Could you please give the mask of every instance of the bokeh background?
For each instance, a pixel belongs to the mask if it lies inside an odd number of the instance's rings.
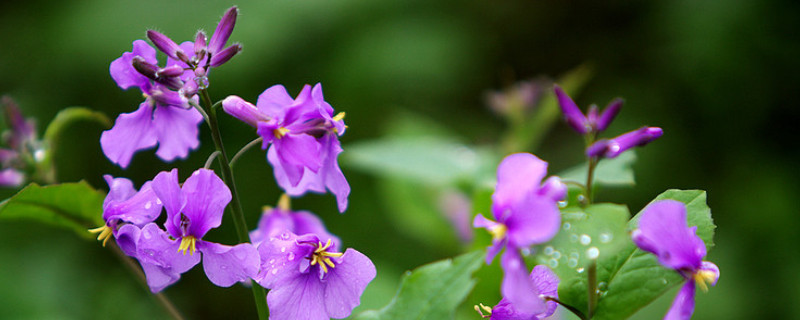
[[[465,143],[486,147],[501,138],[506,123],[485,105],[485,93],[524,79],[543,77],[555,78],[578,66],[589,66],[592,74],[580,92],[571,93],[579,105],[603,104],[620,95],[627,101],[609,134],[618,134],[645,124],[663,127],[665,136],[638,152],[636,187],[602,191],[597,198],[628,204],[633,214],[666,188],[705,189],[717,225],[716,246],[708,258],[723,270],[719,284],[708,293],[698,295],[695,319],[784,319],[800,313],[800,258],[798,254],[800,217],[795,200],[800,191],[797,87],[800,70],[800,2],[784,0],[672,1],[433,1],[411,0],[360,1],[350,0],[256,1],[33,1],[0,2],[0,93],[14,97],[26,115],[38,118],[40,133],[61,107],[85,106],[112,116],[134,110],[142,98],[136,90],[120,91],[108,74],[108,65],[153,27],[178,41],[191,40],[198,27],[212,32],[223,10],[237,4],[242,11],[231,39],[244,45],[243,53],[212,73],[211,97],[219,100],[232,93],[253,101],[266,87],[282,83],[294,95],[307,83],[323,82],[326,98],[338,111],[347,111],[342,167],[353,189],[347,214],[338,215],[331,195],[310,195],[293,201],[293,207],[319,213],[331,231],[375,261],[379,275],[362,301],[366,309],[383,306],[393,294],[403,271],[465,251],[450,229],[441,231],[454,239],[444,245],[400,230],[388,212],[395,210],[386,199],[386,179],[350,166],[346,160],[347,146],[387,136],[399,120],[411,118],[443,128]],[[67,231],[24,222],[0,222],[0,319],[38,319],[163,318],[161,309],[108,251]],[[164,165],[149,151],[138,153],[125,172],[107,161],[99,147],[100,126],[88,123],[73,127],[57,155],[58,177],[61,181],[84,180],[104,190],[103,173],[132,178],[138,186],[160,171],[179,166],[182,178],[205,162],[213,147],[206,127],[201,128],[202,146],[186,160]],[[198,266],[165,292],[189,318],[253,318],[254,309],[249,289],[213,287]],[[250,227],[255,225],[263,205],[274,205],[280,195],[262,151],[252,150],[235,169]],[[536,151],[554,173],[580,163],[582,140],[562,124],[557,124]],[[223,114],[224,138],[232,150],[255,138],[252,129]],[[634,317],[640,319],[661,318],[674,295],[672,291]],[[236,239],[228,216],[222,228],[208,235],[215,241],[233,243]],[[460,319],[478,319],[468,304],[456,315]],[[498,293],[480,286],[483,295],[495,300]],[[4,199],[15,191],[1,190]]]

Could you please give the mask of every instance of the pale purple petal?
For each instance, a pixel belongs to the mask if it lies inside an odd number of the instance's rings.
[[[487,249],[486,263],[490,265],[494,258],[502,249],[506,242],[505,236],[503,239],[493,239],[492,245],[490,245]],[[473,220],[473,227],[478,228],[484,228],[490,230],[497,227],[501,225],[501,224],[486,218],[480,213],[475,216]]]
[[[304,85],[301,91],[293,101],[291,105],[284,107],[286,110],[282,122],[288,125],[295,124],[295,122],[304,122],[312,118],[319,118],[318,109],[317,105],[313,102],[311,94],[311,85]]]
[[[206,241],[199,241],[196,248],[203,254],[203,267],[206,274],[211,282],[218,286],[224,287],[228,287],[240,281],[245,281],[256,276],[259,270],[259,255],[256,249],[249,243],[244,243],[234,246],[228,246]]]
[[[129,198],[122,201],[111,201],[104,205],[103,212],[103,219],[109,223],[109,220],[120,220],[134,224],[138,226],[142,226],[147,223],[152,222],[157,219],[161,212],[162,207],[156,195],[151,188],[151,183],[149,182],[143,186],[139,192]]]
[[[539,188],[541,182],[547,171],[547,163],[535,156],[529,153],[517,153],[508,156],[502,161],[498,167],[497,174],[497,183],[495,191],[492,196],[493,202],[492,207],[495,218],[499,221],[503,221],[509,207]]]
[[[702,260],[706,253],[705,243],[695,234],[696,227],[687,227],[686,210],[684,203],[673,200],[661,200],[652,203],[645,208],[639,220],[638,231],[634,232],[632,238],[635,244],[643,250],[651,252],[658,257],[661,264],[676,270],[687,269],[694,272],[700,268]]]
[[[530,280],[537,288],[540,295],[558,298],[558,292],[559,278],[549,267],[542,265],[535,266],[530,275]],[[546,309],[544,313],[536,315],[542,318],[547,317],[553,314],[558,306],[556,302],[550,301],[546,301]]]
[[[676,296],[667,314],[665,315],[664,320],[686,320],[690,319],[693,313],[695,304],[694,300],[695,292],[695,283],[689,279],[683,286]]]
[[[267,152],[267,159],[273,167],[274,175],[277,183],[289,196],[299,196],[304,194],[305,192],[310,191],[321,193],[325,193],[325,186],[322,179],[319,175],[315,174],[309,170],[304,168],[301,180],[297,185],[292,186],[286,173],[286,169],[282,165],[278,157],[277,152],[274,148],[270,148]]]
[[[323,286],[317,275],[310,273],[298,273],[292,272],[292,276],[283,281],[277,286],[268,292],[267,299],[271,320],[293,320],[297,319],[312,320],[326,320],[330,319],[326,312]]]
[[[538,194],[542,196],[550,199],[553,201],[560,201],[565,199],[567,195],[567,186],[563,183],[559,177],[553,176],[546,180],[540,190],[539,188]]]
[[[282,120],[288,108],[295,100],[290,96],[283,85],[275,85],[265,90],[259,97],[256,104],[259,111],[263,114],[265,114],[272,118],[277,118]]]
[[[277,208],[273,208],[265,211],[259,221],[257,229],[250,233],[251,240],[254,244],[269,240],[271,238],[275,238],[288,231],[296,235],[315,234],[321,241],[325,242],[330,238],[332,242],[333,251],[338,251],[341,243],[340,239],[326,230],[322,221],[318,217],[311,213],[306,211],[290,211]]]
[[[227,186],[212,170],[204,169],[197,169],[185,182],[182,188],[182,192],[186,199],[186,204],[183,209],[183,213],[189,220],[187,235],[191,235],[199,239],[203,237],[208,230],[218,227],[221,223],[223,214],[225,208],[232,198],[231,193]]]
[[[511,302],[516,310],[525,313],[539,314],[547,311],[547,306],[539,296],[538,288],[531,282],[523,259],[517,251],[507,249],[502,256],[501,261],[501,265],[504,271],[504,275],[501,288],[502,295]]]
[[[109,130],[103,132],[100,140],[102,149],[105,155],[113,162],[119,165],[124,169],[128,166],[134,153],[140,150],[151,148],[155,146],[157,142],[155,131],[152,128],[152,106],[148,101],[144,101],[137,110],[131,113],[123,113],[118,116],[113,127]]]
[[[514,248],[520,248],[527,247],[534,244],[547,242],[554,237],[559,230],[561,220],[561,215],[556,203],[552,199],[541,197],[525,197],[519,204],[511,208],[513,213],[508,217],[504,223],[508,229],[507,234],[509,247]]]
[[[297,166],[302,174],[302,166],[314,172],[318,172],[322,164],[320,150],[322,146],[314,137],[306,134],[293,134],[289,133],[280,139],[273,141],[273,146],[276,150],[279,158],[285,169],[289,166]],[[288,175],[293,186],[300,182],[300,176],[295,177]]]
[[[162,170],[153,180],[152,185],[152,189],[162,203],[167,213],[167,219],[165,225],[168,232],[177,239],[183,236],[180,227],[180,214],[186,202],[186,199],[182,192],[178,183],[178,173],[176,168],[168,172]]]
[[[156,153],[162,160],[171,161],[177,158],[186,158],[190,150],[196,149],[199,144],[199,133],[198,126],[203,120],[202,116],[196,109],[184,109],[176,107],[164,107],[160,106],[155,109],[153,120],[153,129],[155,130],[159,144],[159,147]]]
[[[127,89],[133,86],[140,87],[147,86],[150,81],[147,77],[141,74],[132,67],[132,59],[137,56],[142,57],[145,61],[153,64],[157,63],[155,50],[142,40],[134,40],[132,52],[125,52],[122,56],[111,63],[109,70],[111,76],[121,89]]]
[[[534,314],[530,313],[525,313],[515,309],[513,305],[507,298],[503,298],[496,306],[492,307],[492,312],[489,320],[536,320],[540,319]]]
[[[129,224],[124,224],[118,229],[114,235],[117,244],[120,249],[127,255],[134,258],[137,258],[137,244],[140,237],[141,231],[139,227]]]
[[[324,289],[323,299],[325,304],[325,309],[329,317],[334,318],[343,318],[348,317],[354,308],[360,304],[360,298],[366,287],[376,277],[376,270],[374,265],[368,257],[353,249],[347,249],[343,256],[333,259],[335,267],[330,269],[322,282]]]
[[[320,173],[328,190],[336,196],[338,208],[340,212],[344,212],[348,204],[348,199],[351,189],[338,164],[338,155],[343,151],[337,137],[332,134],[326,134],[321,142],[323,146],[327,146],[323,155],[323,166]]]
[[[297,275],[300,271],[300,265],[314,250],[313,246],[303,245],[298,245],[296,241],[296,235],[285,230],[281,235],[262,242],[258,247],[261,264],[261,270],[255,280],[262,286],[269,289],[277,289],[278,283],[291,282]]]
[[[135,189],[132,181],[126,178],[115,178],[112,176],[107,174],[103,176],[107,183],[109,187],[109,191],[104,201],[103,205],[104,209],[109,203],[116,202],[124,201],[130,198],[137,193],[137,190]]]
[[[703,271],[710,272],[715,276],[711,279],[711,286],[715,286],[718,280],[720,275],[720,271],[718,267],[714,263],[706,261],[703,261],[700,268],[699,267],[699,271]]]
[[[145,226],[142,230],[137,245],[138,259],[146,275],[148,284],[154,293],[158,292],[167,286],[175,282],[180,278],[181,274],[187,271],[200,262],[201,258],[201,254],[185,254],[178,252],[180,242],[170,238],[168,234],[162,230],[155,224],[152,223]]]

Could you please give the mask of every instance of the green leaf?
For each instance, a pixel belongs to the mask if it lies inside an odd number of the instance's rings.
[[[87,229],[102,225],[102,205],[105,197],[104,193],[94,189],[85,182],[81,181],[76,183],[66,183],[41,187],[34,183],[27,186],[10,198],[0,202],[0,218],[5,220],[18,219],[36,221],[73,230],[81,236],[87,238],[93,238]]]
[[[682,282],[683,278],[676,272],[660,265],[654,255],[638,249],[629,239],[628,244],[618,255],[603,259],[598,262],[598,281],[606,284],[598,286],[601,291],[594,319],[625,319],[660,296],[670,288]],[[697,233],[710,250],[713,245],[713,236],[715,227],[711,218],[710,209],[706,203],[706,192],[699,190],[668,190],[657,197],[654,201],[669,199],[680,201],[687,205],[687,220],[689,226],[698,226]],[[628,224],[629,229],[634,229],[637,225],[641,211]]]
[[[343,161],[352,166],[378,175],[403,178],[421,182],[430,185],[440,186],[454,183],[460,180],[471,181],[485,171],[496,165],[495,157],[487,150],[472,147],[439,137],[421,137],[419,138],[391,138],[348,145],[347,152],[341,154]]]
[[[468,253],[455,258],[437,262],[420,267],[411,272],[406,273],[402,280],[398,293],[390,303],[382,309],[366,311],[353,318],[359,320],[386,319],[398,320],[400,319],[431,320],[452,319],[456,309],[468,295],[475,283],[471,276],[484,263],[485,249]]]
[[[615,256],[619,249],[627,244],[628,234],[626,228],[630,214],[626,206],[622,205],[605,203],[591,205],[584,208],[572,207],[562,209],[562,230],[548,243],[537,247],[534,258],[537,264],[549,265],[560,278],[559,291],[559,298],[564,302],[577,308],[586,314],[587,296],[587,266],[598,259]]]
[[[614,186],[631,186],[635,185],[634,175],[632,165],[636,160],[636,156],[633,149],[623,153],[617,157],[612,159],[604,159],[600,161],[595,169],[595,174],[593,182],[595,185]],[[567,170],[558,175],[565,181],[572,181],[584,184],[586,183],[588,167],[586,163],[580,165]]]

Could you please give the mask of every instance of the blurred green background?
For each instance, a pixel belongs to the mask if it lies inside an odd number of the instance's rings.
[[[155,28],[180,42],[190,40],[199,27],[211,33],[224,10],[235,3],[241,13],[231,40],[244,44],[243,53],[212,73],[210,92],[215,100],[233,93],[253,102],[266,87],[283,83],[293,96],[307,83],[322,82],[326,99],[338,111],[347,111],[342,167],[353,189],[347,214],[339,215],[331,195],[309,195],[293,201],[293,208],[315,211],[346,244],[368,255],[377,264],[379,274],[362,301],[366,308],[382,307],[393,294],[402,271],[463,252],[451,229],[426,237],[399,229],[392,217],[392,181],[352,168],[346,160],[348,145],[384,137],[403,119],[419,119],[420,127],[440,126],[466,144],[485,145],[498,140],[505,129],[504,121],[487,108],[483,95],[520,80],[544,76],[554,78],[586,62],[594,72],[580,93],[570,93],[579,105],[604,104],[619,95],[627,100],[608,137],[646,124],[664,128],[665,136],[638,152],[637,187],[601,191],[597,199],[628,204],[633,214],[666,188],[705,189],[717,225],[716,246],[708,258],[723,270],[718,286],[698,296],[694,319],[790,318],[800,312],[800,257],[797,251],[800,219],[793,199],[800,191],[797,88],[800,71],[800,3],[793,1],[520,1],[325,0],[281,1],[66,1],[1,2],[0,6],[0,93],[13,96],[27,116],[37,117],[40,131],[65,106],[86,106],[111,116],[132,111],[142,100],[138,90],[120,91],[108,74],[109,63],[131,48],[132,40],[143,38],[147,28]],[[4,221],[0,226],[0,319],[86,319],[164,317],[160,308],[106,249],[64,231],[24,222]],[[162,164],[151,151],[139,152],[125,172],[107,161],[99,147],[100,126],[89,123],[71,128],[57,157],[60,181],[86,180],[97,188],[106,189],[102,174],[131,177],[137,185],[176,165],[182,177],[203,164],[213,148],[207,128],[201,127],[202,146],[186,160]],[[251,292],[241,287],[216,288],[197,266],[165,292],[189,318],[254,318]],[[273,205],[280,195],[262,151],[254,150],[241,159],[235,173],[250,226],[255,226],[262,205]],[[582,140],[566,126],[558,123],[535,153],[550,164],[550,172],[561,171],[581,162]],[[254,139],[254,130],[223,114],[223,136],[230,151]],[[675,292],[671,292],[635,316],[641,320],[663,316]],[[229,216],[220,229],[208,234],[212,241],[236,242]],[[478,284],[487,305],[499,294]],[[469,306],[463,307],[457,318],[478,319]],[[3,199],[15,191],[1,190]]]

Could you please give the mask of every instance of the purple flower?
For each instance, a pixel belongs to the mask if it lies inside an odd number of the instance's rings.
[[[686,208],[683,203],[673,200],[661,200],[648,205],[644,210],[640,219],[638,229],[633,230],[632,237],[633,242],[641,249],[655,254],[661,264],[679,273],[688,281],[681,289],[664,319],[690,319],[694,309],[695,286],[699,286],[704,291],[708,291],[708,285],[715,285],[719,277],[719,268],[714,264],[703,260],[707,252],[704,242],[696,234],[697,227],[688,227]]]
[[[485,100],[491,110],[500,115],[514,117],[518,117],[527,113],[535,109],[540,100],[545,88],[550,85],[550,81],[543,78],[535,79],[517,82],[502,91],[492,91],[485,94]]]
[[[178,182],[177,169],[167,172],[161,172],[153,180],[151,187],[166,210],[167,216],[165,223],[166,232],[153,223],[147,224],[141,229],[124,226],[120,229],[118,239],[122,238],[131,243],[135,243],[135,257],[139,260],[147,277],[148,284],[153,292],[157,292],[178,280],[181,274],[201,261],[200,254],[194,255],[198,250],[202,255],[204,270],[210,281],[216,285],[226,287],[255,276],[258,272],[259,255],[255,248],[249,242],[233,246],[228,246],[202,240],[203,236],[211,229],[218,227],[221,223],[224,209],[231,199],[231,193],[222,180],[211,170],[199,169],[180,186]]]
[[[277,208],[269,208],[265,209],[259,221],[257,228],[250,233],[250,238],[253,244],[257,246],[261,243],[272,238],[276,238],[287,231],[300,236],[308,234],[314,234],[323,241],[332,240],[332,249],[338,249],[341,242],[339,238],[328,232],[319,218],[312,213],[307,211],[291,211],[288,206],[289,198],[285,194],[281,199]]]
[[[136,40],[133,44],[133,49],[112,62],[110,68],[111,76],[122,89],[137,87],[142,91],[146,98],[136,111],[119,115],[111,129],[103,132],[100,142],[105,155],[113,162],[124,168],[128,166],[134,153],[140,150],[151,148],[158,144],[160,145],[156,153],[162,160],[171,161],[177,158],[185,158],[190,150],[199,147],[198,126],[203,120],[202,115],[191,107],[187,98],[178,92],[170,90],[166,85],[155,81],[138,71],[134,66],[134,60],[151,65],[157,65],[155,50],[142,40]]]
[[[497,305],[492,308],[481,305],[474,308],[484,317],[493,320],[537,320],[546,318],[554,314],[557,307],[556,303],[552,301],[545,302],[546,307],[543,312],[535,313],[524,312],[519,310],[507,299],[503,298]],[[537,298],[542,299],[545,297],[558,298],[558,289],[559,279],[548,267],[541,265],[535,266],[530,275],[525,281],[530,282],[532,286],[536,288],[536,292],[530,293],[533,295],[538,294]],[[489,315],[483,315],[484,310]]]
[[[560,213],[556,202],[566,197],[566,186],[556,177],[552,177],[540,184],[546,173],[547,163],[528,153],[517,153],[506,157],[498,167],[498,182],[493,196],[492,211],[496,221],[492,221],[478,214],[473,221],[473,226],[485,228],[493,235],[493,243],[488,249],[487,264],[491,263],[494,257],[504,246],[508,247],[501,259],[501,264],[505,272],[502,287],[503,296],[513,303],[519,311],[530,313],[541,313],[545,306],[535,293],[536,289],[526,280],[527,270],[518,249],[549,241],[560,229]]]
[[[156,196],[151,187],[151,182],[149,181],[144,184],[139,191],[135,189],[132,182],[125,178],[114,178],[109,175],[105,175],[104,177],[109,187],[109,192],[106,197],[103,204],[103,219],[106,225],[89,231],[93,233],[98,233],[98,240],[103,242],[104,247],[111,235],[117,235],[119,228],[125,224],[131,224],[141,227],[157,219],[161,212],[162,207],[162,203]],[[124,252],[133,252],[134,249],[128,248],[128,243],[119,243]]]
[[[287,231],[280,236],[261,243],[258,249],[261,256],[261,271],[257,279],[258,283],[270,290],[267,299],[270,310],[270,319],[276,320],[291,319],[303,319],[314,320],[318,319],[343,318],[349,316],[354,308],[360,304],[360,297],[368,284],[376,275],[376,270],[372,262],[364,254],[349,248],[343,253],[333,250],[330,239],[324,243],[314,234],[299,236]]]
[[[33,162],[41,162],[45,154],[42,143],[37,137],[33,119],[28,119],[24,118],[17,104],[8,96],[3,96],[1,102],[7,128],[2,134],[2,139],[6,148],[0,148],[0,186],[7,187],[17,187],[22,185],[27,180],[26,173],[36,175],[36,173],[31,173],[32,169],[38,169]]]
[[[337,162],[337,157],[342,151],[338,137],[343,134],[346,128],[343,121],[344,113],[333,115],[333,107],[323,99],[321,84],[317,83],[313,88],[307,84],[294,100],[280,84],[269,88],[260,95],[255,106],[236,96],[230,96],[223,101],[223,107],[226,112],[257,129],[257,133],[263,138],[262,148],[267,150],[267,159],[272,164],[277,182],[290,196],[299,196],[308,191],[324,193],[327,188],[336,196],[339,210],[343,213],[347,206],[347,198],[350,192],[350,188]]]
[[[554,90],[559,104],[567,122],[573,129],[579,133],[584,135],[592,133],[596,133],[604,131],[610,124],[618,113],[621,108],[623,101],[619,98],[612,101],[608,104],[601,114],[598,115],[597,105],[592,105],[586,116],[581,112],[577,105],[558,85],[554,85]]]
[[[657,127],[642,127],[642,128],[626,133],[611,139],[603,139],[596,142],[586,149],[586,155],[589,157],[598,157],[613,158],[633,147],[643,146],[653,141],[662,136],[663,130]]]

